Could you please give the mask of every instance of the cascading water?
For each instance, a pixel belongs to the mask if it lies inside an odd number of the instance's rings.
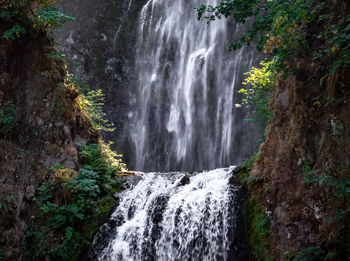
[[[131,167],[136,170],[167,171],[209,169],[228,166],[239,159],[239,154],[235,149],[237,134],[242,135],[242,129],[235,125],[234,98],[236,91],[241,85],[243,72],[250,70],[253,60],[253,52],[242,49],[235,53],[229,53],[228,48],[233,36],[227,32],[233,30],[237,34],[241,33],[242,28],[233,26],[229,27],[228,21],[216,21],[207,25],[205,21],[196,21],[196,15],[195,8],[202,4],[202,0],[149,0],[141,10],[139,19],[138,40],[136,48],[136,64],[137,82],[131,94],[131,106],[126,136],[130,135],[134,149]],[[209,0],[207,4],[217,4],[218,0]]]
[[[246,47],[234,52],[228,51],[233,39],[238,37],[249,27],[249,22],[243,25],[235,25],[232,21],[225,19],[212,22],[208,25],[205,20],[197,21],[196,9],[203,3],[215,5],[220,0],[121,0],[117,3],[113,0],[98,2],[91,0],[67,0],[60,3],[65,12],[76,16],[76,22],[66,26],[57,37],[62,51],[69,53],[73,63],[81,59],[83,66],[74,71],[79,74],[94,74],[91,84],[94,89],[102,88],[106,95],[105,109],[108,118],[115,123],[116,131],[107,135],[107,139],[115,141],[114,149],[123,154],[130,169],[142,171],[187,171],[211,169],[237,164],[257,150],[257,142],[260,135],[255,124],[245,121],[249,116],[246,110],[236,109],[234,105],[241,102],[237,92],[241,87],[244,75],[258,59],[254,47]]]
[[[253,128],[244,122],[245,112],[234,110],[234,104],[240,100],[235,96],[246,72],[250,70],[257,57],[250,47],[245,47],[235,52],[229,52],[229,46],[233,38],[241,35],[247,26],[237,26],[225,19],[208,24],[204,21],[196,21],[196,9],[204,0],[132,0],[116,1],[71,0],[62,5],[79,12],[84,9],[86,14],[80,16],[81,25],[79,29],[71,28],[61,40],[67,49],[84,54],[84,69],[87,74],[92,67],[97,74],[93,87],[106,90],[108,116],[117,123],[118,137],[114,137],[118,144],[118,151],[126,154],[129,169],[145,171],[187,171],[220,168],[236,163],[252,153],[257,136]],[[144,174],[138,184],[119,195],[120,201],[111,218],[99,231],[89,252],[90,260],[180,260],[200,261],[205,260],[246,260],[244,233],[240,232],[238,203],[235,188],[228,184],[232,169],[218,169],[193,175],[178,173],[159,174],[153,173]],[[220,0],[206,0],[206,4],[216,5]],[[119,15],[114,14],[114,8],[118,9]],[[85,8],[76,8],[82,4]],[[101,11],[95,13],[95,7]]]
[[[236,213],[237,209],[235,195],[235,188],[228,183],[233,169],[218,169],[189,176],[188,174],[176,173],[161,174],[153,173],[144,174],[136,186],[123,192],[120,196],[120,201],[109,222],[102,227],[94,242],[94,246],[90,252],[90,258],[94,260],[133,260],[137,261],[146,260],[162,260],[166,261],[177,260],[238,260],[232,244],[235,239]]]

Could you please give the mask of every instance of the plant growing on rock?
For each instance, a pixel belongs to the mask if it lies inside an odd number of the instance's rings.
[[[61,166],[55,166],[50,170],[54,173],[49,180],[41,185],[38,190],[37,203],[41,211],[40,217],[37,221],[37,225],[32,227],[27,233],[25,245],[26,247],[26,258],[30,259],[34,252],[35,258],[40,259],[44,257],[49,257],[64,260],[70,260],[78,254],[80,248],[88,242],[99,227],[103,218],[109,211],[113,204],[113,200],[111,194],[119,189],[119,185],[115,175],[124,167],[117,154],[111,150],[109,144],[92,144],[88,145],[82,145],[80,155],[84,166],[77,172],[70,169],[66,169]],[[43,243],[52,245],[54,241],[56,248],[51,250],[40,247]]]
[[[48,31],[48,29],[56,29],[60,27],[69,21],[73,21],[74,17],[65,14],[59,10],[52,5],[58,1],[54,0],[39,0],[35,1],[27,0],[3,0],[0,4],[0,17],[6,21],[8,25],[8,29],[3,33],[2,38],[9,40],[14,40],[19,37],[27,31],[30,26],[35,28],[39,28],[44,31]]]
[[[298,71],[297,58],[303,56],[308,52],[312,51],[314,60],[320,62],[320,68],[324,73],[324,79],[334,75],[337,70],[342,67],[345,68],[350,68],[350,47],[349,43],[350,35],[350,17],[328,12],[327,11],[328,5],[326,1],[320,0],[276,0],[272,1],[258,0],[249,0],[245,1],[233,0],[223,0],[216,6],[202,5],[197,9],[198,13],[198,20],[204,16],[208,23],[217,19],[232,17],[236,23],[244,23],[249,19],[253,19],[253,24],[249,31],[237,39],[235,39],[230,47],[233,51],[239,48],[244,44],[251,44],[256,38],[258,41],[258,49],[274,58],[276,62],[276,69],[284,71],[287,76],[290,72],[295,73]],[[311,48],[316,43],[321,47],[317,49]],[[320,25],[315,27],[314,24]]]
[[[62,26],[67,22],[70,21],[74,21],[74,17],[70,16],[67,15],[60,11],[56,8],[52,6],[48,6],[38,10],[32,19],[34,22],[34,27],[38,26],[44,30],[46,30],[50,28],[55,29],[56,29]]]
[[[243,83],[244,86],[248,86],[251,88],[242,88],[237,92],[245,96],[242,100],[242,105],[245,106],[252,106],[254,109],[253,113],[257,117],[249,119],[251,121],[256,121],[261,120],[265,123],[270,118],[270,114],[268,109],[269,103],[272,93],[273,86],[275,78],[274,62],[270,61],[271,62],[262,62],[260,63],[262,67],[260,69],[255,67],[254,66],[250,72],[244,73],[248,76]],[[240,107],[241,104],[236,104],[236,107]]]
[[[85,95],[84,92],[80,97],[81,106],[88,114],[92,120],[95,128],[108,132],[113,132],[115,129],[113,123],[111,123],[106,119],[105,118],[106,114],[103,111],[104,102],[105,96],[101,89],[95,91],[93,90],[88,91]]]

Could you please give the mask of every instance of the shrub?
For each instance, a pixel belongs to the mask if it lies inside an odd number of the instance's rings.
[[[244,95],[244,97],[242,100],[242,105],[247,106],[252,106],[254,109],[253,113],[257,116],[248,120],[252,121],[256,121],[261,120],[265,122],[270,118],[270,114],[268,109],[270,100],[272,93],[273,85],[275,80],[274,61],[267,62],[263,62],[259,63],[263,66],[260,69],[255,67],[254,66],[250,72],[244,73],[248,76],[243,83],[243,85],[251,87],[246,89],[242,87],[238,92]]]
[[[60,11],[56,8],[52,6],[48,6],[37,11],[33,18],[34,25],[37,25],[41,28],[46,30],[49,28],[56,29],[62,26],[67,22],[70,21],[74,21],[74,17],[70,16],[67,15]]]
[[[54,7],[53,4],[57,1],[51,0],[36,0],[41,4],[41,8],[33,15],[30,22],[27,14],[30,9],[30,0],[2,0],[0,4],[0,18],[7,20],[11,26],[10,28],[3,33],[2,38],[9,40],[14,40],[24,34],[28,28],[31,24],[35,28],[39,27],[42,30],[47,31],[49,28],[56,29],[60,27],[69,21],[73,21],[74,17],[65,14]]]
[[[110,149],[111,142],[108,144],[102,144],[100,145],[96,144],[86,145],[82,145],[82,149],[80,154],[82,161],[84,165],[84,169],[96,172],[98,174],[102,184],[102,189],[105,191],[109,191],[111,188],[112,177],[118,172],[122,170],[125,165],[121,162],[120,155],[119,155]]]
[[[58,164],[49,169],[54,172],[49,181],[42,183],[38,190],[37,202],[42,214],[37,221],[38,225],[34,226],[28,230],[25,242],[26,253],[25,260],[41,260],[49,257],[55,260],[70,260],[78,255],[80,250],[88,240],[90,240],[101,224],[111,208],[114,201],[110,194],[119,188],[115,174],[124,166],[121,162],[118,155],[110,149],[110,144],[92,144],[90,145],[82,145],[81,150],[81,158],[85,167],[79,169],[78,174],[73,170],[65,169]],[[43,244],[57,246],[52,249],[42,248]],[[75,173],[66,179],[61,179],[65,173]],[[64,195],[57,195],[63,191]],[[50,239],[50,235],[56,235]]]
[[[25,33],[25,28],[22,26],[18,24],[15,24],[12,28],[8,30],[3,33],[2,38],[4,38],[8,40],[15,40],[15,39],[20,37],[20,35]]]
[[[86,95],[84,94],[81,95],[81,105],[82,109],[84,109],[92,120],[93,122],[94,127],[100,130],[106,131],[109,132],[113,132],[115,129],[112,123],[105,119],[105,114],[103,111],[104,102],[105,96],[101,89],[100,89],[96,91],[92,90],[88,91]]]

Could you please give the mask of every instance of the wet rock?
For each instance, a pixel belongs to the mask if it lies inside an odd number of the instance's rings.
[[[166,208],[167,203],[170,197],[167,196],[163,195],[156,198],[153,203],[154,207],[149,210],[147,224],[147,228],[145,231],[144,236],[146,240],[142,246],[142,253],[145,260],[156,260],[155,252],[156,254],[155,242],[159,239],[161,235],[162,229],[161,223],[163,219],[163,213]]]
[[[289,94],[288,90],[285,90],[278,95],[278,100],[280,104],[282,104],[283,107],[288,108],[290,104],[289,101]]]
[[[57,162],[57,158],[52,156],[47,156],[43,164],[46,168],[50,168],[51,167]]]
[[[137,185],[137,184],[142,178],[141,174],[136,174],[138,175],[130,175],[126,176],[118,177],[120,182],[121,182],[124,188],[127,189],[131,188]]]
[[[181,179],[179,183],[179,186],[183,186],[189,184],[190,182],[190,176],[186,174],[187,175],[184,175]]]
[[[83,138],[79,135],[76,135],[74,139],[74,143],[77,145],[85,145],[87,144],[87,140]]]
[[[32,199],[35,195],[35,189],[33,185],[29,186],[27,186],[25,196],[26,199],[28,200]]]
[[[60,162],[61,161],[63,166],[66,168],[75,169],[76,167],[76,165],[74,157],[69,153],[65,152],[60,158]]]

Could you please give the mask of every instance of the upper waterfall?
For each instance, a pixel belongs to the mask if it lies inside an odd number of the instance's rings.
[[[244,72],[249,71],[257,59],[254,47],[245,47],[235,52],[230,52],[229,47],[233,38],[239,36],[245,30],[246,25],[237,26],[231,21],[224,19],[207,24],[205,20],[197,21],[197,13],[195,9],[202,4],[202,0],[125,0],[116,5],[109,1],[98,4],[91,0],[83,1],[84,9],[77,9],[77,0],[61,3],[64,10],[77,18],[74,26],[67,25],[58,35],[60,46],[75,59],[82,57],[84,66],[80,69],[87,73],[94,72],[92,87],[104,89],[107,99],[105,105],[107,115],[116,125],[116,132],[107,137],[116,142],[116,149],[125,156],[126,163],[130,169],[145,171],[188,171],[219,168],[238,163],[252,153],[256,149],[258,137],[258,128],[245,121],[247,111],[234,109],[234,104],[241,101],[236,94],[244,78]],[[207,4],[215,5],[220,0],[207,0]]]
[[[131,138],[135,147],[135,169],[140,170],[150,169],[157,170],[180,170],[212,169],[219,166],[229,165],[234,160],[233,149],[233,140],[236,133],[234,123],[234,101],[235,89],[240,86],[242,70],[248,70],[254,59],[242,49],[234,54],[228,52],[229,38],[227,21],[218,21],[208,25],[203,21],[196,21],[195,8],[200,6],[201,0],[190,1],[176,0],[172,1],[158,0],[149,0],[144,6],[138,19],[139,27],[136,55],[136,63],[137,81],[136,90],[132,95],[132,112],[129,113]],[[207,4],[216,4],[218,0],[212,0]]]

